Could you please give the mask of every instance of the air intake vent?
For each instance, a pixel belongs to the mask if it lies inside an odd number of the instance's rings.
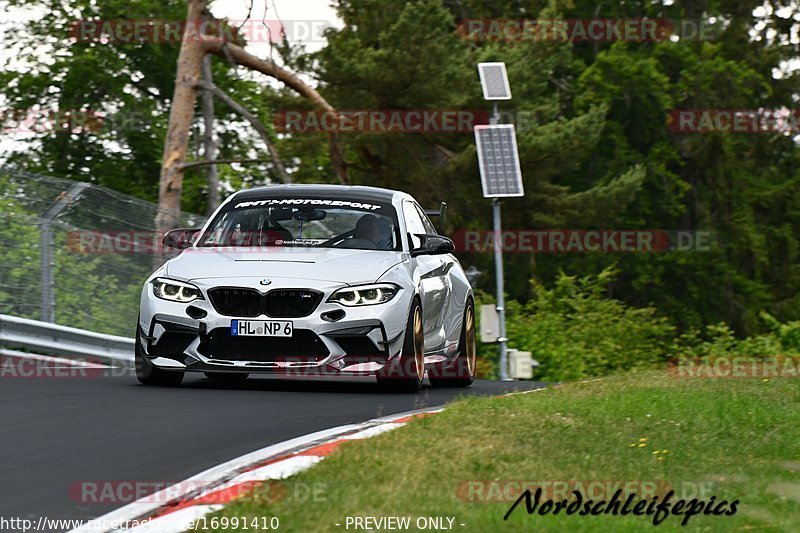
[[[231,336],[228,328],[218,328],[210,331],[207,338],[200,348],[201,353],[215,360],[234,361],[279,362],[319,362],[328,356],[329,352],[322,340],[310,330],[295,329],[292,337],[263,337]]]
[[[263,294],[254,289],[246,288],[225,287],[208,290],[208,294],[212,304],[218,313],[226,316],[243,317],[256,317],[263,314],[271,318],[301,318],[309,315],[314,311],[321,301],[323,296],[321,292],[305,289],[276,289]]]

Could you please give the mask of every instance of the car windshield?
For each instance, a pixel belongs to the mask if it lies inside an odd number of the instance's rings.
[[[294,246],[356,249],[367,250],[401,250],[395,209],[388,203],[371,201],[318,198],[293,198],[269,198],[232,202],[219,212],[198,242],[198,246],[209,247],[242,247],[265,246],[288,247]]]

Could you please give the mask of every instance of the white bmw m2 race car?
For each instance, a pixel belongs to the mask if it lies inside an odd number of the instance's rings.
[[[454,243],[439,234],[420,205],[407,193],[371,187],[323,185],[277,185],[241,191],[228,198],[201,229],[177,229],[165,234],[164,245],[183,250],[149,277],[142,290],[135,351],[137,379],[145,385],[180,385],[185,372],[202,372],[209,378],[228,381],[245,380],[250,374],[265,373],[299,376],[338,375],[360,376],[373,375],[389,389],[419,391],[426,372],[433,386],[470,386],[474,380],[476,359],[475,312],[472,290],[459,262],[453,255]]]

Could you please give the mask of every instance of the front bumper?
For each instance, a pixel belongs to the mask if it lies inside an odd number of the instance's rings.
[[[268,289],[300,288],[317,290],[324,294],[321,302],[309,316],[298,318],[238,317],[221,315],[212,305],[207,291],[217,285],[258,288],[257,280],[247,279],[227,280],[206,283],[194,281],[206,298],[186,304],[167,301],[154,297],[150,283],[145,285],[141,298],[140,331],[141,353],[160,369],[196,372],[233,372],[306,375],[344,375],[359,376],[376,374],[389,362],[400,354],[412,295],[408,289],[401,290],[390,302],[371,306],[347,307],[327,302],[329,295],[346,285],[301,280],[283,280]],[[236,319],[292,321],[294,330],[292,338],[270,337],[247,337],[230,335],[231,321]]]

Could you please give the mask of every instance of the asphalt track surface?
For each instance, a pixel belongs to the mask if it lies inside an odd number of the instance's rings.
[[[224,385],[189,373],[180,388],[158,388],[141,386],[132,376],[106,375],[78,378],[0,379],[0,517],[11,518],[91,519],[128,503],[96,503],[81,501],[80,483],[132,481],[139,483],[176,483],[211,467],[263,447],[320,430],[420,408],[441,406],[460,395],[491,395],[542,387],[542,383],[478,381],[469,389],[435,389],[427,387],[417,394],[383,393],[372,378],[309,380],[280,380],[273,378],[252,378],[240,385]]]

